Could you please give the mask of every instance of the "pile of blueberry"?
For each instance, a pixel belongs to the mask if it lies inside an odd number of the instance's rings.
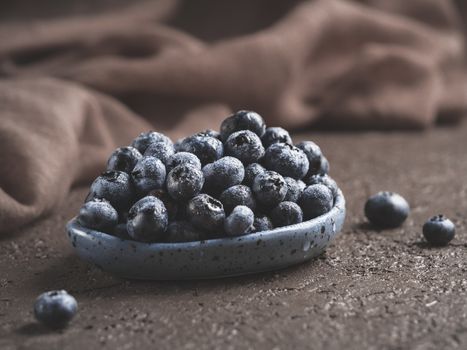
[[[410,211],[410,207],[407,201],[400,195],[394,192],[382,191],[372,196],[366,201],[364,209],[365,215],[371,224],[379,228],[396,228],[403,224],[409,215]],[[455,226],[453,222],[443,215],[440,214],[432,217],[423,224],[423,235],[429,244],[435,246],[445,246],[455,237]]]
[[[78,221],[83,226],[125,238],[146,242],[183,242],[241,235],[299,223],[324,214],[332,208],[338,189],[335,181],[328,176],[329,164],[318,145],[310,141],[304,141],[294,145],[288,131],[279,127],[266,127],[263,118],[255,112],[241,110],[230,116],[221,123],[220,132],[207,130],[179,140],[175,144],[166,136],[157,132],[142,133],[127,147],[117,148],[109,158],[106,171],[93,182],[85,203],[79,212]]]

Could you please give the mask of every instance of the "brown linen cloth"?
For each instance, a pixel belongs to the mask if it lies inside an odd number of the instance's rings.
[[[466,108],[466,86],[461,21],[454,4],[443,0],[293,1],[242,1],[236,2],[163,0],[143,3],[94,14],[57,17],[35,21],[3,21],[0,29],[0,231],[11,230],[27,223],[58,206],[73,184],[90,181],[103,169],[107,155],[118,145],[125,145],[140,132],[152,127],[177,137],[209,127],[216,128],[229,111],[242,108],[258,110],[270,124],[299,129],[315,123],[336,127],[359,128],[426,128],[437,119],[456,120]]]

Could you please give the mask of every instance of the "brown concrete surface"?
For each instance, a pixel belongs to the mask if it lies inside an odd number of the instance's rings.
[[[298,135],[296,139],[311,138],[320,144],[331,162],[331,172],[341,186],[348,200],[348,215],[345,229],[324,256],[312,262],[277,272],[220,280],[180,282],[145,282],[119,280],[81,262],[73,253],[64,231],[64,225],[77,211],[87,189],[74,190],[58,213],[0,241],[0,349],[220,349],[463,349],[467,349],[467,122],[462,126],[442,127],[423,133],[313,133]],[[412,212],[403,228],[379,232],[373,231],[364,224],[362,209],[365,199],[372,193],[384,189],[400,192],[411,202]],[[48,332],[33,321],[32,307],[35,297],[43,291],[65,287],[79,300],[79,313],[68,329],[60,332]],[[421,239],[421,226],[427,217],[440,213],[448,215],[457,225],[457,238],[447,248],[428,248]]]

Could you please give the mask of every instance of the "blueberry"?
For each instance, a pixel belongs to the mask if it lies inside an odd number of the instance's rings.
[[[253,228],[254,219],[254,215],[253,211],[249,208],[245,206],[240,205],[235,207],[230,215],[225,219],[224,228],[225,231],[228,236],[239,236],[244,235],[251,232]]]
[[[180,152],[173,154],[168,160],[166,165],[167,169],[167,173],[168,172],[174,168],[179,165],[185,164],[189,164],[199,169],[203,168],[202,167],[201,163],[198,157],[192,153],[184,152]]]
[[[387,228],[394,228],[400,226],[407,218],[410,210],[409,205],[405,199],[398,194],[391,192],[380,192],[368,199],[365,205],[364,212],[370,223],[378,227]]]
[[[302,150],[292,145],[284,143],[276,143],[268,147],[264,156],[264,164],[267,169],[275,171],[284,176],[291,177],[295,179],[301,179],[308,173],[309,163],[307,156]]]
[[[220,139],[220,133],[214,130],[210,129],[206,129],[206,130],[199,132],[198,135],[201,135],[213,137],[219,139]]]
[[[220,129],[221,140],[226,141],[230,135],[238,131],[245,130],[249,130],[256,134],[257,136],[261,137],[265,132],[266,127],[263,119],[258,113],[251,111],[240,110],[227,118],[222,122]]]
[[[257,163],[252,163],[245,167],[245,176],[243,182],[246,185],[251,187],[253,183],[255,177],[266,170],[263,166]]]
[[[145,132],[140,134],[137,138],[133,140],[131,146],[135,148],[142,154],[146,151],[150,144],[154,143],[163,142],[171,145],[172,141],[168,137],[161,133],[160,133],[152,131],[150,132]]]
[[[330,211],[333,205],[333,196],[331,191],[326,185],[319,184],[309,186],[304,189],[300,198],[299,203],[302,209],[304,218],[306,220],[312,219],[326,213]]]
[[[165,241],[174,243],[181,242],[189,242],[198,241],[203,239],[203,235],[190,223],[186,221],[174,221],[169,224],[167,232],[168,232],[167,240]]]
[[[89,201],[96,198],[104,199],[108,200],[113,207],[118,211],[128,210],[134,198],[134,190],[131,182],[130,177],[127,173],[119,171],[107,171],[95,179],[90,188],[90,191],[85,201]]]
[[[162,163],[166,164],[168,160],[175,152],[175,150],[173,144],[169,144],[165,142],[161,141],[158,142],[152,143],[148,146],[148,147],[144,153],[144,156],[151,156],[159,159],[163,162]]]
[[[454,238],[455,234],[455,226],[453,222],[447,218],[442,215],[438,215],[431,218],[423,225],[423,234],[425,238],[431,245],[436,246],[445,246]]]
[[[111,205],[107,200],[101,199],[96,198],[85,203],[81,208],[77,219],[80,225],[92,229],[99,231],[106,232],[111,232],[118,223],[118,213]]]
[[[203,166],[207,164],[215,161],[219,159],[223,156],[224,151],[222,142],[216,138],[200,134],[197,134],[186,138],[182,141],[178,147],[179,151],[193,153],[198,157],[201,162]]]
[[[167,176],[166,185],[169,195],[177,201],[182,201],[187,200],[199,194],[203,186],[205,180],[202,171],[198,168],[189,164],[183,164],[177,166],[171,170]]]
[[[223,205],[226,213],[230,213],[235,207],[241,205],[249,207],[250,209],[254,211],[256,207],[256,202],[254,198],[253,194],[250,188],[244,185],[237,185],[229,188],[222,192],[219,198]]]
[[[216,196],[229,187],[239,184],[243,181],[245,173],[243,165],[237,158],[227,156],[220,159],[203,167],[203,172],[205,180],[205,184],[204,188],[205,192]]]
[[[168,213],[162,201],[153,196],[148,196],[141,199],[133,205],[129,212],[127,226],[128,233],[131,238],[138,241],[148,242],[161,241],[166,237],[166,232],[168,224]]]
[[[253,232],[260,232],[270,230],[272,230],[274,227],[271,220],[266,216],[265,215],[261,215],[255,217],[253,225]]]
[[[78,305],[75,298],[64,290],[58,290],[54,291],[49,291],[42,294],[36,299],[34,306],[34,313],[37,320],[48,327],[57,329],[65,327],[77,313]]]
[[[179,210],[179,206],[177,202],[170,196],[166,190],[162,189],[155,189],[157,190],[153,190],[148,193],[149,196],[153,196],[157,198],[162,201],[167,210],[169,220],[173,220],[178,216]]]
[[[225,215],[224,209],[222,203],[214,198],[206,194],[200,194],[190,200],[187,206],[187,215],[191,223],[197,228],[206,232],[213,233],[217,233],[216,231],[222,229],[224,223]]]
[[[242,161],[245,165],[256,162],[264,156],[265,152],[264,148],[259,137],[254,133],[248,130],[243,130],[241,131],[237,131],[230,135],[225,143],[225,149],[226,155],[232,156],[237,158]]]
[[[166,168],[162,162],[162,161],[154,157],[146,156],[141,159],[138,162],[131,173],[131,177],[135,188],[137,192],[141,195],[143,195],[152,190],[162,188],[164,185],[166,177]]]
[[[136,164],[142,157],[141,153],[135,148],[131,147],[123,147],[115,150],[112,154],[108,160],[107,166],[107,170],[109,171],[113,170],[127,172],[125,173],[130,173]]]
[[[271,145],[275,143],[285,143],[292,144],[292,140],[287,130],[284,129],[280,127],[270,127],[268,128],[267,128],[264,134],[261,138],[263,144],[265,148],[267,148]]]
[[[295,145],[305,153],[308,159],[309,163],[309,167],[308,176],[316,174],[320,171],[322,162],[322,151],[318,145],[311,141],[303,141]]]
[[[254,193],[257,200],[263,205],[267,207],[274,207],[284,200],[287,193],[287,184],[282,176],[276,172],[272,171],[264,171],[264,172],[256,176],[253,183],[252,189]]]
[[[330,168],[329,162],[325,156],[322,156],[320,167],[318,170],[318,174],[323,175],[329,174]]]
[[[302,192],[305,188],[306,186],[304,182],[300,180],[296,180],[290,177],[284,177],[285,182],[286,180],[287,186],[287,193],[285,198],[284,199],[285,201],[296,202],[298,201],[300,197]]]
[[[330,189],[333,194],[334,197],[336,197],[338,193],[338,188],[337,184],[331,177],[326,174],[321,175],[319,174],[315,174],[306,179],[305,182],[307,185],[322,184],[326,186]]]
[[[299,205],[293,202],[285,201],[281,203],[271,211],[270,216],[275,227],[279,227],[291,225],[303,222],[303,214],[302,210]]]

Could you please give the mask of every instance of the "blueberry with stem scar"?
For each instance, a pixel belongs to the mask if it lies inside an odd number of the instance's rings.
[[[454,223],[443,215],[438,215],[431,218],[424,224],[423,229],[423,234],[428,243],[434,246],[444,246],[448,244],[455,236],[455,227]]]
[[[226,155],[235,157],[240,160],[243,164],[247,165],[251,163],[257,162],[264,156],[265,152],[264,148],[259,137],[254,133],[248,130],[243,130],[234,133],[230,135],[225,143],[225,149]]]
[[[145,242],[150,242],[163,241],[166,236],[166,232],[168,224],[168,213],[162,201],[153,196],[148,196],[141,199],[133,205],[129,212],[127,226],[127,230],[130,237],[135,240]]]
[[[34,314],[37,320],[49,328],[57,329],[65,327],[77,313],[78,305],[75,298],[64,290],[58,290],[54,291],[49,291],[42,294],[36,299],[34,306]]]
[[[225,142],[230,135],[238,131],[244,130],[248,130],[254,133],[259,137],[262,137],[265,132],[266,128],[265,123],[262,117],[257,113],[252,111],[240,110],[235,113],[227,118],[223,121],[220,127],[220,132],[221,140]]]
[[[187,206],[187,215],[191,223],[197,228],[209,233],[217,233],[223,227],[225,216],[224,208],[221,202],[206,194],[200,194],[190,200]]]
[[[123,211],[128,210],[134,200],[135,192],[130,177],[127,173],[119,171],[106,171],[101,175],[91,184],[90,191],[86,199],[86,202],[97,198],[102,199],[106,199],[118,211]]]
[[[142,157],[141,153],[135,148],[131,147],[123,147],[117,149],[113,152],[108,160],[107,167],[107,171],[122,171],[128,173],[130,173],[134,167],[137,163]]]
[[[205,178],[204,180],[203,172],[198,168],[190,164],[183,164],[177,166],[170,171],[167,177],[166,185],[169,195],[177,201],[185,201],[199,194],[204,184]]]
[[[287,193],[287,184],[282,176],[276,172],[272,171],[266,171],[255,177],[252,188],[254,194],[256,198],[263,206],[272,208],[279,204],[279,203],[283,201]]]

